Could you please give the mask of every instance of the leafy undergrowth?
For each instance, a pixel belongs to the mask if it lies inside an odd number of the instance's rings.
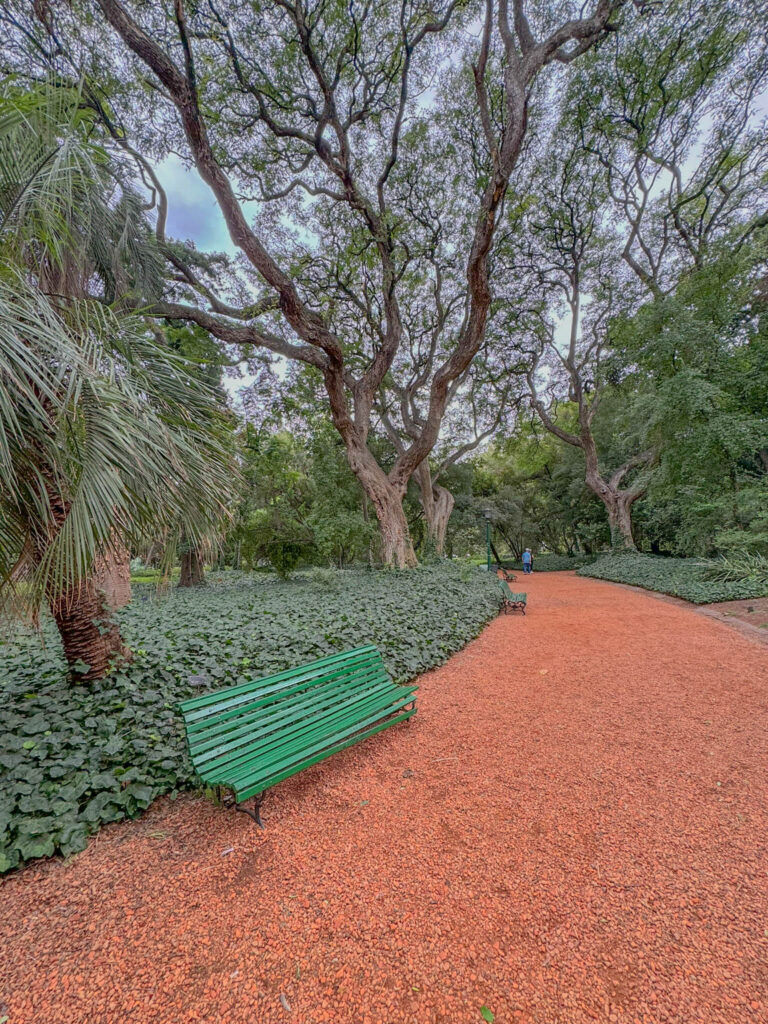
[[[175,704],[195,694],[287,669],[327,654],[371,642],[378,646],[395,680],[401,683],[438,664],[473,638],[499,610],[498,586],[486,572],[446,565],[407,572],[363,571],[304,574],[282,583],[273,577],[229,572],[210,578],[210,585],[198,590],[175,591],[160,598],[152,587],[135,588],[133,603],[121,613],[125,639],[135,655],[133,663],[89,688],[68,686],[58,637],[49,622],[42,635],[20,634],[0,644],[0,872],[31,858],[80,851],[101,824],[137,815],[156,797],[195,785]]]
[[[660,557],[637,553],[605,555],[595,563],[578,570],[579,575],[637,586],[674,596],[699,604],[763,597],[768,595],[768,586],[765,582],[749,580],[727,582],[715,581],[708,577],[711,572],[711,563],[690,559]]]
[[[598,557],[596,556],[579,555],[573,556],[554,554],[534,555],[534,572],[540,572],[577,570],[581,567],[590,564]],[[504,568],[522,571],[523,567],[521,562],[517,561],[502,562]]]
[[[764,586],[768,591],[768,557],[759,553],[742,552],[730,555],[711,561],[706,568],[705,575],[706,579],[716,582],[726,583],[745,582]]]

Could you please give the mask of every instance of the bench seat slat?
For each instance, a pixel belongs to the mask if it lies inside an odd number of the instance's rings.
[[[238,801],[245,800],[289,777],[362,740],[379,732],[388,727],[411,717],[417,710],[413,708],[378,723],[360,732],[356,732],[329,748],[324,749],[297,763],[273,775],[254,782],[243,783],[236,791]]]
[[[521,608],[524,612],[527,602],[527,593],[518,593],[512,592],[507,582],[504,581],[499,578],[498,582],[503,594],[504,608],[511,606]]]

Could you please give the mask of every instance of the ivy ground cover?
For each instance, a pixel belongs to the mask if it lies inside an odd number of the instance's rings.
[[[606,555],[594,563],[578,569],[578,575],[632,585],[681,598],[699,604],[755,598],[768,596],[768,588],[764,583],[746,580],[735,582],[718,582],[707,579],[707,574],[711,569],[710,564],[692,559],[659,557],[640,553],[629,553],[618,555]]]
[[[80,851],[101,824],[140,814],[156,796],[194,786],[176,707],[178,701],[203,692],[287,669],[330,653],[368,643],[377,644],[395,681],[405,681],[440,663],[474,637],[499,610],[496,580],[483,571],[445,565],[404,572],[358,571],[298,575],[290,580],[228,572],[212,578],[207,587],[159,596],[153,588],[135,588],[133,601],[121,614],[124,636],[134,655],[133,662],[90,688],[69,686],[56,632],[48,623],[41,634],[21,633],[0,642],[0,871],[6,871],[31,858]]]

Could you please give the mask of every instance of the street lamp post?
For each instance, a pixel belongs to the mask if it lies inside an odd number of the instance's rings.
[[[488,509],[483,509],[482,513],[485,519],[486,525],[486,537],[487,559],[487,571],[491,572],[491,522],[492,510]]]

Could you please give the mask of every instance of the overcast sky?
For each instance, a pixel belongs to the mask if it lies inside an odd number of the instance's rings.
[[[172,238],[193,241],[198,249],[209,252],[224,252],[234,256],[236,249],[231,240],[223,217],[210,189],[202,180],[195,169],[187,169],[176,155],[171,155],[156,167],[156,172],[168,196],[169,204],[166,232]],[[253,379],[245,372],[242,377],[224,377],[224,385],[238,406],[238,392]],[[243,206],[248,215],[250,207],[255,211],[255,204],[247,203]]]
[[[231,241],[221,213],[210,189],[201,179],[195,170],[187,170],[177,156],[171,155],[155,168],[159,178],[169,198],[167,232],[169,236],[184,240],[190,239],[202,251],[221,251],[234,254],[235,248]]]

